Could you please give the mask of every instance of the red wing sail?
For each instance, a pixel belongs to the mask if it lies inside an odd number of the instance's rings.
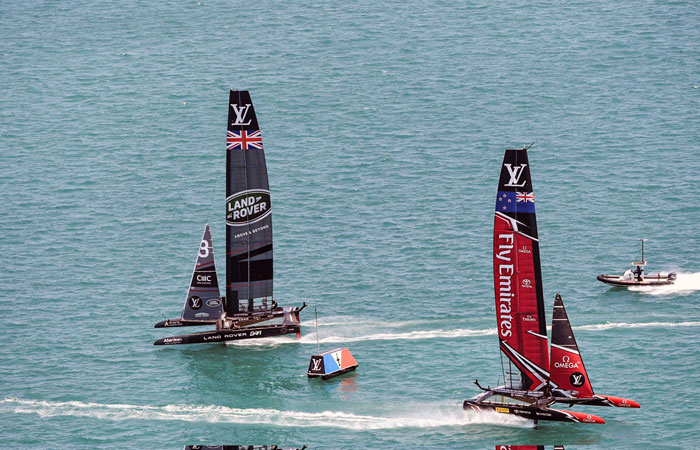
[[[550,380],[562,390],[570,391],[571,395],[577,398],[588,398],[593,397],[593,390],[579,351],[561,296],[557,294],[554,303],[552,325]]]
[[[494,263],[494,281],[499,338],[501,351],[509,359],[504,364],[505,383],[509,387],[536,390],[544,387],[548,378],[549,356],[544,309],[534,197],[526,149],[506,150],[501,170],[495,214],[493,259]]]

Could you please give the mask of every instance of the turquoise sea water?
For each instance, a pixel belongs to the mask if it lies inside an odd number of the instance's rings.
[[[497,444],[564,444],[569,448],[694,448],[700,438],[700,354],[700,270],[696,186],[700,178],[700,5],[694,1],[428,2],[202,2],[10,1],[0,4],[0,331],[0,447],[49,448],[179,448],[188,443],[309,445],[313,449],[368,448],[493,448]],[[562,292],[595,391],[639,400],[643,409],[577,408],[606,418],[606,426],[544,423],[537,429],[502,417],[465,417],[460,402],[478,392],[472,380],[495,385],[500,374],[491,270],[491,235],[498,174],[504,149],[534,142],[529,155],[537,204],[547,316],[556,292]],[[238,344],[161,348],[150,345],[169,331],[152,329],[157,320],[179,316],[204,222],[210,221],[220,275],[224,276],[224,144],[228,89],[250,89],[264,136],[274,208],[275,296],[280,304],[307,302],[319,309],[321,347],[348,346],[361,366],[355,374],[325,382],[305,378],[309,357],[317,349],[311,310],[304,311],[302,340],[282,339]],[[622,271],[638,254],[637,237],[648,237],[649,269],[680,272],[674,288],[632,291],[610,289],[595,280],[597,273]]]

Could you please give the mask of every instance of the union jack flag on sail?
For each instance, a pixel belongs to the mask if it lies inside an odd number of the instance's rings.
[[[251,131],[245,130],[235,130],[231,131],[227,131],[227,145],[226,149],[231,150],[240,149],[244,150],[253,149],[263,149],[262,139],[260,130],[255,130]]]
[[[517,192],[516,195],[516,201],[519,202],[530,202],[534,203],[534,193],[532,192]]]
[[[529,192],[498,191],[498,194],[496,206],[496,211],[503,213],[535,213],[535,209],[534,192]]]

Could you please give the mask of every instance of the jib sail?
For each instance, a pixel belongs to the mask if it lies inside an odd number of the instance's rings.
[[[575,398],[588,398],[593,396],[593,391],[574,336],[561,296],[557,294],[555,300],[553,311],[551,349],[550,379],[558,388],[569,391]]]
[[[223,311],[223,307],[220,295],[215,265],[212,240],[209,225],[206,223],[197,257],[190,285],[182,315],[182,320],[201,321],[206,321],[210,322],[218,320],[222,315]]]
[[[229,96],[227,135],[226,214],[226,308],[228,313],[244,312],[252,307],[254,299],[264,297],[272,297],[273,289],[273,260],[271,206],[267,171],[262,139],[254,108],[248,91],[231,91]]]
[[[535,212],[535,202],[526,149],[513,150],[509,149],[505,153],[500,176],[495,212],[493,257],[494,267],[494,281],[499,340],[506,387],[535,390],[545,387],[548,377],[549,357],[544,308],[537,228]]]

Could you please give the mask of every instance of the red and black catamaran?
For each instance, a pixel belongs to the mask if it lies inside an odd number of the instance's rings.
[[[501,170],[496,207],[493,240],[494,286],[495,290],[497,323],[504,386],[485,388],[475,382],[484,392],[464,402],[463,409],[510,414],[534,420],[546,420],[591,423],[606,423],[602,418],[590,414],[549,408],[556,403],[639,408],[639,403],[627,399],[594,394],[560,295],[556,295],[553,312],[551,346],[547,334],[534,197],[526,149],[506,150]],[[489,400],[494,396],[508,397],[512,402],[500,402]]]
[[[162,321],[155,325],[156,328],[207,325],[215,325],[216,330],[158,339],[153,345],[205,343],[285,335],[300,332],[300,312],[306,305],[280,307],[273,299],[273,258],[271,204],[267,171],[263,143],[254,108],[248,91],[230,91],[228,110],[226,192],[226,296],[220,296],[215,266],[211,234],[207,223],[201,242],[192,278],[181,317]],[[273,319],[281,319],[281,323],[257,325]]]

